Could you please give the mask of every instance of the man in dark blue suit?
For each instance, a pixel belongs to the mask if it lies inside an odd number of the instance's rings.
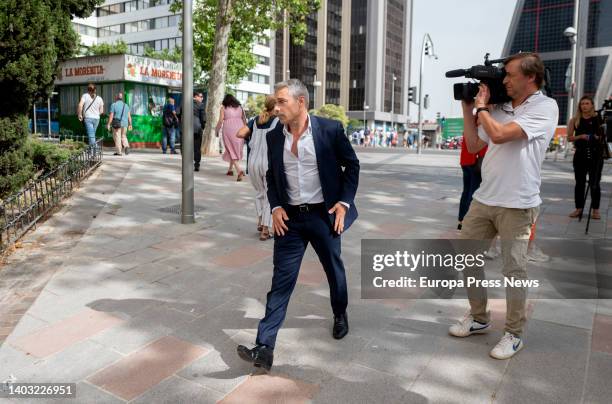
[[[331,306],[334,315],[333,338],[342,339],[349,331],[346,309],[348,298],[344,266],[341,257],[341,234],[350,227],[357,216],[354,200],[358,187],[359,161],[339,122],[308,115],[309,95],[307,89],[299,80],[292,79],[275,85],[276,113],[281,123],[267,134],[268,156],[267,193],[272,211],[275,238],[273,262],[274,268],[271,290],[267,295],[266,313],[259,325],[255,348],[250,349],[239,344],[237,351],[241,358],[267,370],[271,368],[276,337],[285,317],[289,300],[296,283],[301,264],[307,245],[311,243],[321,262],[329,282]]]

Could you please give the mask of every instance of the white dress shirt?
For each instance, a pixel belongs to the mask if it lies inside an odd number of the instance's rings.
[[[291,149],[293,142],[293,137],[286,124],[282,129],[285,136],[283,155],[284,170],[287,181],[287,185],[288,201],[290,205],[294,205],[323,203],[324,201],[320,180],[310,115],[308,115],[308,126],[306,130],[300,137],[297,144],[298,155],[297,157],[292,153]],[[338,201],[348,209],[350,204],[343,201]],[[272,209],[273,211],[281,206],[277,206]]]
[[[287,190],[290,205],[313,204],[324,202],[320,180],[315,149],[310,116],[308,114],[308,127],[305,132],[301,135],[297,143],[298,156],[297,157],[292,153],[291,149],[293,142],[293,136],[289,131],[287,125],[283,126],[283,131],[285,138],[283,156],[283,160],[288,189]]]

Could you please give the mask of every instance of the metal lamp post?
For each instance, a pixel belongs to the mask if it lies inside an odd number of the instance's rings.
[[[394,131],[394,92],[395,82],[397,79],[397,78],[394,73],[392,77],[392,82],[391,101],[391,130]]]
[[[571,43],[571,47],[570,78],[568,93],[568,108],[567,119],[569,120],[573,114],[574,105],[575,99],[576,79],[577,49],[577,37],[579,18],[579,12],[580,0],[575,0],[573,22],[573,26],[569,27],[564,30],[564,36],[566,36]]]
[[[364,120],[363,118],[364,124],[364,135],[367,125],[366,116],[366,112],[369,108],[369,106],[364,104],[363,108],[365,109],[363,110],[364,116]]]
[[[183,47],[182,64],[182,71],[183,75],[182,84],[182,139],[181,143],[182,149],[181,157],[182,161],[182,197],[181,224],[190,224],[195,223],[194,210],[194,186],[193,157],[194,153],[193,128],[193,38],[192,11],[192,0],[183,0],[183,32],[182,43]]]
[[[422,44],[422,49],[420,63],[419,85],[418,92],[418,96],[419,100],[418,105],[418,123],[417,146],[417,154],[422,154],[422,149],[421,145],[423,125],[422,118],[423,96],[424,93],[423,88],[423,74],[424,60],[425,56],[437,58],[433,51],[434,46],[430,36],[427,32],[424,36]]]
[[[316,73],[313,78],[314,94],[314,99],[313,106],[316,110],[317,106],[317,100],[318,88],[322,86],[322,82],[317,80],[316,77]]]

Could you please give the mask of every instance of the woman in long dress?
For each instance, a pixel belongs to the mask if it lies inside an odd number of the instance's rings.
[[[260,240],[264,241],[271,238],[270,229],[272,226],[272,219],[269,202],[267,196],[266,172],[268,168],[267,148],[266,137],[268,132],[276,127],[279,119],[275,117],[274,112],[276,100],[272,95],[268,95],[265,100],[264,109],[259,116],[249,121],[248,125],[239,130],[237,137],[248,139],[250,150],[248,162],[248,171],[252,184],[256,191],[255,204],[258,220],[258,231],[260,231]]]
[[[230,162],[227,174],[229,176],[233,176],[233,168],[236,167],[237,177],[237,181],[241,181],[245,173],[241,168],[239,163],[243,156],[243,152],[244,140],[236,136],[238,131],[246,124],[245,115],[239,101],[231,94],[227,94],[223,100],[219,120],[216,127],[217,133],[222,127],[222,136],[225,150],[222,157],[224,161]]]

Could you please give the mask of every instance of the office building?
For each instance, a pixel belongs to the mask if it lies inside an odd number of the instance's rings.
[[[571,45],[569,40],[564,34],[565,29],[573,25],[575,0],[518,0],[504,49],[504,55],[508,55],[521,51],[529,51],[538,52],[551,72],[551,82],[552,96],[558,101],[560,113],[559,124],[567,124],[568,87],[570,83],[568,67],[571,59]],[[579,5],[577,40],[576,86],[576,107],[579,98],[583,95],[589,95],[595,98],[596,108],[600,107],[602,103],[612,92],[612,1],[580,0]]]
[[[408,120],[408,95],[410,68],[411,33],[410,29],[411,11],[411,1],[399,0],[324,0],[318,12],[307,18],[307,34],[303,46],[292,45],[288,29],[276,33],[273,51],[275,58],[274,73],[278,80],[289,77],[301,79],[309,89],[311,97],[310,108],[317,108],[326,103],[343,105],[350,118],[363,120],[365,115],[369,127],[389,128],[391,122],[404,125]]]
[[[147,46],[156,51],[169,50],[182,46],[182,36],[179,28],[180,16],[169,10],[173,0],[136,0],[128,1],[106,0],[101,6],[97,7],[93,15],[84,19],[75,19],[73,23],[75,29],[81,36],[81,43],[85,46],[103,43],[112,43],[121,40],[128,44],[128,53],[141,56]],[[270,93],[272,83],[270,65],[270,50],[269,41],[253,44],[253,52],[259,63],[250,71],[248,76],[235,87],[237,98],[244,103],[249,96]]]

